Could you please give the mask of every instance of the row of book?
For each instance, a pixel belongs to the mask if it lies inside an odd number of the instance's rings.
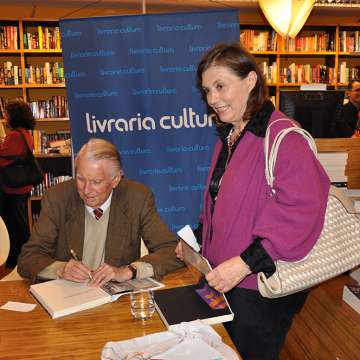
[[[340,31],[339,36],[339,46],[340,52],[360,52],[360,32],[358,31],[353,31],[355,32],[349,31],[347,31],[343,30],[345,31]]]
[[[36,119],[51,118],[60,118],[69,117],[68,104],[66,96],[56,95],[47,100],[41,100],[33,101],[29,102],[33,114]]]
[[[352,68],[347,67],[347,65],[346,61],[344,61],[340,63],[339,67],[338,78],[338,82],[341,83],[346,84],[350,81],[354,79],[359,79],[360,77],[360,65]]]
[[[276,62],[273,62],[271,65],[264,61],[265,62],[258,63],[259,68],[261,69],[267,82],[270,83],[276,83],[277,79],[277,66]]]
[[[10,49],[15,50],[19,49],[18,40],[18,27],[16,26],[7,25],[5,26],[0,26],[0,49]]]
[[[18,85],[22,83],[22,73],[21,68],[19,65],[15,65],[10,61],[5,61],[4,63],[0,64],[0,85]]]
[[[49,173],[44,173],[44,179],[42,182],[32,189],[30,196],[43,196],[45,192],[48,188],[60,183],[71,179],[71,177],[69,176],[64,175],[60,176],[54,176],[53,174]]]
[[[283,83],[331,83],[335,82],[335,69],[324,65],[298,64],[292,63],[286,68],[280,69],[280,82]]]
[[[310,35],[298,36],[294,38],[286,38],[284,42],[284,51],[295,52],[295,51],[304,52],[318,52],[335,51],[335,47],[334,34],[329,32],[316,32]]]
[[[30,65],[25,68],[25,79],[26,83],[33,84],[65,84],[64,72],[64,68],[62,63],[58,62],[51,63],[47,61],[42,68],[42,66]]]
[[[276,51],[277,41],[277,34],[274,30],[268,31],[261,31],[250,29],[245,29],[240,32],[240,42],[250,51]]]
[[[23,36],[24,49],[33,49],[48,50],[52,49],[61,50],[61,40],[59,27],[49,27],[37,26],[36,31],[32,32],[33,31],[26,31],[30,29],[25,29]]]
[[[52,133],[47,133],[43,130],[34,129],[32,132],[34,143],[34,153],[40,154],[41,153],[60,153],[59,149],[60,145],[67,145],[70,151],[71,145],[71,135],[69,130],[59,131]]]
[[[52,118],[69,118],[68,102],[65,96],[57,95],[47,100],[30,101],[29,105],[35,118],[35,119]],[[0,119],[4,118],[5,107],[6,103],[9,99],[0,96]],[[21,99],[21,97],[18,98]]]

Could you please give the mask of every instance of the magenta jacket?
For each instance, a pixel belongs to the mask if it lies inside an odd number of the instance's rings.
[[[232,257],[240,255],[252,242],[255,237],[263,238],[262,245],[274,261],[278,259],[293,261],[301,259],[310,251],[322,231],[330,183],[327,175],[303,137],[299,134],[291,133],[286,136],[280,146],[276,163],[274,187],[276,193],[273,197],[265,179],[264,139],[247,130],[236,148],[224,174],[214,209],[211,218],[211,197],[209,193],[209,184],[222,144],[220,139],[215,147],[204,196],[204,207],[201,219],[203,226],[202,236],[203,254],[215,266]],[[257,290],[257,274],[251,274],[237,286]],[[278,131],[291,126],[290,120],[279,121],[271,127],[271,142]],[[271,116],[269,122],[286,116],[275,110]]]

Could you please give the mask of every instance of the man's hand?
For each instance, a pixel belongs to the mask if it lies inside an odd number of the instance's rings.
[[[103,285],[107,282],[111,280],[115,280],[121,282],[132,279],[132,274],[131,270],[129,270],[127,266],[121,267],[116,267],[103,263],[99,268],[92,272],[92,279],[89,284],[91,286],[101,287]]]
[[[206,279],[211,287],[221,292],[226,292],[234,287],[248,275],[252,273],[246,263],[242,260],[240,256],[236,256],[227,260],[220,264],[214,269],[206,275]]]
[[[66,264],[60,276],[65,279],[77,282],[85,282],[89,280],[89,274],[91,274],[91,269],[90,269],[85,265],[82,262],[71,259]]]

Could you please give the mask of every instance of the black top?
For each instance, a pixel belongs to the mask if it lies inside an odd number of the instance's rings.
[[[358,113],[359,111],[355,105],[349,101],[346,105],[343,106],[342,115],[341,121],[336,124],[336,129],[337,131],[336,136],[339,137],[350,137],[354,134],[356,127],[358,119]]]

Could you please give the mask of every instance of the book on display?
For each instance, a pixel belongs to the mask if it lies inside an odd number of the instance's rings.
[[[85,283],[79,283],[70,281],[63,279],[52,280],[36,284],[30,286],[30,292],[54,319],[67,315],[99,306],[116,300],[121,296],[133,292],[137,292],[145,289],[150,290],[154,290],[165,286],[151,278],[137,279],[121,282],[111,281],[105,284],[102,288],[89,286]]]

